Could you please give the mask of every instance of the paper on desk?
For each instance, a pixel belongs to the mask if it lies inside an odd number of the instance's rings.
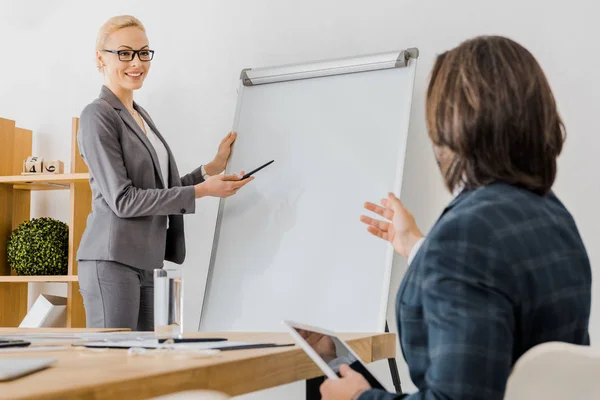
[[[62,342],[70,342],[107,341],[136,340],[145,340],[154,338],[154,333],[126,332],[93,332],[71,333],[49,333],[14,333],[0,334],[0,338],[4,338],[14,340],[21,340],[28,341],[33,344],[38,344]]]
[[[147,340],[137,340],[115,341],[90,342],[86,343],[79,343],[79,345],[83,345],[87,347],[97,347],[102,348],[106,347],[117,348],[126,348],[139,347],[151,349],[169,347],[167,348],[196,350],[209,349],[219,349],[225,347],[229,348],[242,347],[250,345],[259,344],[252,342],[241,342],[229,341],[209,342],[187,343],[159,344],[157,339],[149,339]]]

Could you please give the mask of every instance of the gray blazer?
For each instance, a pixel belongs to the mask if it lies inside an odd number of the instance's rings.
[[[134,102],[134,107],[164,144],[169,154],[168,187],[162,180],[157,156],[153,147],[142,130],[121,102],[107,87],[103,86],[99,97],[84,108],[80,118],[78,140],[80,152],[90,171],[90,183],[92,194],[92,209],[77,254],[77,260],[103,260],[114,261],[141,269],[162,268],[164,259],[180,264],[185,260],[185,244],[183,214],[195,213],[195,195],[193,185],[203,182],[201,167],[180,178],[172,152],[146,111]]]

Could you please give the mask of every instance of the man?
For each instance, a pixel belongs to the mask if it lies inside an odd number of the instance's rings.
[[[323,400],[452,399],[502,400],[512,365],[529,349],[543,342],[559,341],[583,345],[589,345],[588,325],[591,303],[591,270],[587,253],[572,216],[551,190],[556,174],[556,160],[561,151],[565,135],[552,92],[542,70],[533,56],[519,44],[504,37],[477,37],[437,57],[427,93],[426,114],[429,134],[442,175],[448,189],[457,195],[445,210],[426,239],[419,231],[412,216],[392,193],[379,206],[368,202],[365,207],[388,220],[382,221],[362,216],[371,233],[390,242],[401,255],[414,257],[399,289],[396,306],[400,342],[412,379],[419,391],[411,395],[401,395],[372,390],[361,375],[344,366],[340,370],[343,379],[326,381],[321,388]]]

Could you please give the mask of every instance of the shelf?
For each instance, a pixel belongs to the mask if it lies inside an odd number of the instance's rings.
[[[36,282],[78,282],[78,275],[47,275],[45,276],[0,276],[0,283],[13,283]]]
[[[50,174],[7,176],[0,176],[0,184],[13,185],[14,189],[27,190],[59,190],[68,189],[71,183],[85,183],[89,181],[89,173],[72,173],[68,174]]]
[[[15,276],[5,255],[0,254],[0,327],[18,327],[28,313],[28,286],[34,282],[56,282],[66,287],[66,326],[70,328],[81,328],[86,326],[86,318],[83,300],[79,290],[77,252],[91,209],[92,199],[89,170],[80,154],[77,144],[77,134],[79,130],[79,118],[72,118],[71,123],[70,158],[68,162],[70,166],[63,174],[22,174],[24,160],[33,155],[33,131],[16,127],[15,122],[0,117],[0,253],[5,253],[6,243],[10,239],[11,230],[17,228],[21,223],[32,219],[32,191],[57,190],[67,195],[69,200],[48,198],[43,201],[55,202],[49,206],[63,207],[69,211],[68,265],[64,275]]]

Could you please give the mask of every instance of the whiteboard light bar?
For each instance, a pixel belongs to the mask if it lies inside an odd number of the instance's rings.
[[[276,67],[249,69],[242,70],[240,77],[244,86],[250,86],[294,80],[315,78],[336,75],[370,71],[403,67],[407,66],[411,58],[415,59],[418,58],[419,52],[417,48],[411,48],[398,52],[393,52],[381,53],[359,57],[352,57],[333,60],[327,60],[291,65],[285,65]]]

